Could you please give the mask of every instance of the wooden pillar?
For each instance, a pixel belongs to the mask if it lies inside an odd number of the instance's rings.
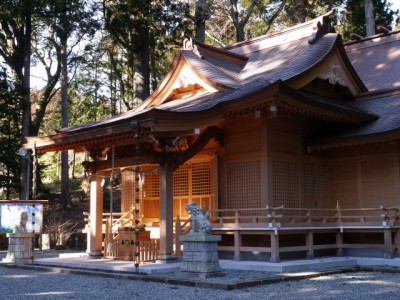
[[[394,247],[393,251],[394,249],[393,255],[398,254],[400,251],[400,229],[396,229],[395,233],[394,242]]]
[[[336,243],[337,249],[336,256],[340,256],[339,257],[343,256],[343,233],[341,231],[337,231],[339,232],[336,232]]]
[[[240,261],[241,259],[240,251],[242,239],[239,231],[237,229],[234,233],[234,256],[233,260],[236,261]]]
[[[306,258],[309,259],[314,259],[314,251],[313,244],[314,246],[313,239],[313,233],[310,229],[310,231],[307,231],[306,236],[306,245],[307,249]]]
[[[159,180],[160,206],[160,247],[158,259],[159,260],[165,261],[177,258],[173,254],[173,169],[167,162],[165,164],[161,166]]]
[[[388,229],[384,229],[384,244],[385,242],[384,249],[384,258],[389,259],[393,258],[393,246],[392,233],[390,228]]]
[[[135,200],[128,197],[132,195],[131,190],[129,190],[129,184],[127,183],[130,177],[134,176],[134,173],[128,172],[122,172],[121,175],[121,212],[124,213],[129,212],[127,211],[132,211],[132,204]]]
[[[93,175],[90,181],[90,233],[89,238],[87,242],[87,252],[91,255],[95,256],[102,255],[102,231],[103,197],[103,189],[101,185],[102,177]]]
[[[279,249],[279,235],[277,231],[270,233],[271,245],[271,255],[270,262],[276,263],[280,262]]]

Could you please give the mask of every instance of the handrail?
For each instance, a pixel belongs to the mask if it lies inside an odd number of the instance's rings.
[[[211,220],[218,223],[233,223],[237,224],[246,223],[269,223],[269,226],[277,227],[284,226],[285,223],[290,223],[290,226],[296,226],[296,224],[303,226],[308,226],[305,224],[310,224],[315,227],[317,223],[325,225],[329,224],[337,226],[349,223],[357,223],[361,225],[369,223],[378,223],[384,226],[392,225],[400,220],[399,207],[386,207],[381,206],[376,208],[347,208],[343,209],[338,206],[332,209],[320,208],[287,208],[282,206],[276,207],[268,207],[262,208],[225,209],[219,209],[211,210]]]
[[[353,224],[357,223],[361,225],[370,222],[378,223],[389,225],[400,221],[400,207],[384,207],[382,206],[374,208],[341,208],[338,206],[332,209],[322,208],[289,208],[280,206],[278,207],[248,208],[236,209],[218,209],[210,210],[211,215],[210,220],[215,223],[271,223],[272,226],[281,226],[285,223],[291,223],[291,226],[296,226],[296,223],[306,223],[314,225],[316,223],[338,225],[344,225],[349,222]],[[116,227],[125,225],[132,220],[129,216],[132,212],[124,213],[113,213],[113,216],[120,217],[113,222],[113,233],[117,231]],[[175,224],[180,224],[181,230],[188,224],[188,220],[183,223],[178,217]],[[103,213],[103,225],[106,221],[110,213]],[[89,213],[84,212],[86,219],[89,223],[90,217]]]

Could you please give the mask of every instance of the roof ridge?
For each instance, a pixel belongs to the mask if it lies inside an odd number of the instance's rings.
[[[379,33],[371,36],[363,37],[364,38],[357,40],[353,40],[342,43],[345,45],[343,46],[348,46],[358,44],[375,39],[392,35],[400,33],[400,29],[398,30],[396,30],[385,33]]]
[[[232,72],[237,74],[237,76],[233,76],[227,72],[227,70],[217,65],[212,63],[206,59],[203,59],[194,53],[194,51],[186,50],[181,50],[183,56],[188,62],[188,63],[192,65],[192,64],[190,61],[191,58],[187,55],[190,53],[195,55],[192,56],[196,59],[196,58],[202,61],[202,63],[204,63],[208,65],[212,68],[214,68],[225,75],[227,77],[232,80],[237,84],[239,84],[239,81],[237,77],[239,76],[240,72],[235,72],[237,71],[232,70]],[[198,72],[201,74],[202,73],[198,70],[195,71]]]
[[[295,32],[301,32],[297,37],[296,39],[299,39],[311,36],[315,30],[319,29],[318,23],[323,24],[325,23],[327,18],[335,12],[332,10],[316,18],[303,23],[297,24],[291,27],[283,29],[283,30],[260,36],[253,39],[248,40],[236,43],[230,46],[224,47],[224,49],[233,51],[232,50],[260,42],[286,35],[290,34],[294,34]],[[305,31],[310,28],[313,29],[304,33],[300,31]]]
[[[190,37],[184,39],[183,46],[182,50],[189,50],[195,52],[199,52],[197,45],[201,48],[215,52],[224,56],[228,56],[230,57],[238,60],[244,62],[248,60],[248,57],[243,55],[238,54],[227,50],[223,48],[217,47],[207,44],[201,42],[197,40]],[[200,53],[197,54],[201,57]]]

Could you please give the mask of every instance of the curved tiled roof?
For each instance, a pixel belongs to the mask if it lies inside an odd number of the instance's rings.
[[[369,90],[372,91],[396,88],[400,88],[400,31],[397,31],[382,35],[382,34],[349,43],[345,45],[346,52],[352,64],[363,81]]]
[[[378,116],[378,118],[372,121],[337,134],[329,138],[323,138],[312,142],[314,149],[324,149],[355,144],[372,143],[379,140],[393,140],[400,139],[400,35],[400,31],[396,31],[385,34],[381,34],[356,41],[349,42],[345,46],[346,51],[351,62],[361,78],[370,91],[362,94],[354,101],[349,104],[358,109]]]
[[[211,59],[209,56],[208,59],[201,58],[197,55],[191,51],[186,50],[182,50],[183,55],[189,64],[199,73],[205,77],[210,80],[231,88],[236,88],[238,85],[238,75],[240,73],[235,71],[239,69],[236,65],[225,63],[221,63],[221,60]],[[218,64],[215,63],[218,62]]]
[[[386,131],[391,131],[400,128],[400,91],[397,93],[383,95],[364,100],[362,99],[353,102],[352,105],[357,108],[374,114],[380,116],[376,120],[361,126],[350,131],[346,134],[350,136],[375,134]]]
[[[293,110],[306,116],[348,123],[361,123],[372,118],[371,114],[364,112],[362,107],[356,109],[340,103],[335,100],[316,99],[306,94],[296,94],[290,84],[301,78],[308,78],[297,85],[296,89],[312,80],[329,67],[324,65],[326,60],[333,57],[342,63],[342,67],[347,69],[349,78],[357,91],[364,91],[365,87],[349,65],[338,34],[319,31],[325,27],[318,25],[318,33],[311,42],[309,38],[313,30],[312,25],[316,22],[309,22],[300,26],[251,41],[238,44],[230,48],[220,49],[190,40],[176,57],[172,66],[165,80],[139,109],[96,122],[58,130],[60,142],[67,135],[69,141],[75,133],[77,139],[83,139],[83,133],[89,136],[92,131],[99,137],[103,132],[104,136],[132,131],[131,121],[159,118],[161,125],[157,125],[158,130],[177,130],[180,123],[184,129],[190,126],[208,126],[206,122],[215,122],[225,116],[246,113],[254,109],[266,108],[275,97],[282,93],[287,92],[280,100],[279,107],[284,111]],[[192,95],[170,101],[168,93],[180,83],[180,72],[185,66],[185,76],[194,76],[215,89],[201,89]]]
[[[222,91],[211,94],[197,95],[164,103],[155,107],[159,110],[182,112],[197,112],[207,110],[222,102],[231,102],[262,89],[275,82],[283,80],[288,80],[305,72],[315,66],[333,50],[339,35],[332,33],[325,36],[316,43],[310,45],[307,38],[303,37],[289,42],[282,43],[275,47],[270,47],[264,50],[247,53],[247,60],[243,59],[239,60],[217,59],[221,54],[217,51],[213,56],[212,51],[202,51],[201,44],[198,49],[201,57],[192,51],[182,49],[182,54],[194,69],[209,80],[232,88],[232,90]],[[58,130],[62,132],[70,132],[96,126],[100,126],[133,118],[150,110],[150,108],[137,111],[131,111],[111,118],[75,127]]]
[[[366,123],[330,137],[317,140],[310,143],[314,149],[324,149],[345,146],[349,144],[358,144],[373,143],[379,140],[391,140],[400,138],[400,91],[399,91],[388,94],[383,94],[365,98],[361,98],[349,104],[355,108],[377,116],[379,117],[370,122]]]

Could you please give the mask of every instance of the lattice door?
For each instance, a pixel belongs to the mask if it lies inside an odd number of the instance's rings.
[[[327,201],[327,180],[326,167],[320,165],[314,164],[304,164],[304,196],[305,204],[309,207],[318,207],[323,208]]]
[[[272,160],[272,177],[273,199],[273,205],[276,206],[284,205],[287,208],[299,208],[300,206],[299,176],[299,168],[298,163],[290,161],[278,160]]]
[[[187,217],[187,213],[185,209],[186,204],[190,201],[191,188],[190,184],[191,180],[191,165],[187,163],[182,165],[174,172],[173,179],[173,188],[174,202],[174,206],[173,213],[174,211],[174,216],[178,215],[183,217]]]
[[[228,203],[226,203],[226,208],[259,208],[261,204],[261,164],[259,160],[253,160],[251,161],[231,162],[227,163],[227,195]]]
[[[136,195],[135,192],[135,188],[138,187],[139,189],[139,197],[140,199],[141,201],[142,190],[143,177],[139,174],[139,180],[140,181],[136,182],[135,177],[135,173],[130,171],[125,171],[123,172],[122,173],[122,180],[124,184],[124,188],[122,189],[122,193],[121,212],[126,212],[131,211],[134,206],[135,202]],[[144,210],[143,209],[143,203],[140,201],[140,211]]]
[[[147,172],[143,174],[144,181],[143,186],[143,210],[145,218],[152,218],[156,219],[159,218],[159,175],[158,171],[156,172]],[[150,168],[145,167],[144,170],[149,170]]]

